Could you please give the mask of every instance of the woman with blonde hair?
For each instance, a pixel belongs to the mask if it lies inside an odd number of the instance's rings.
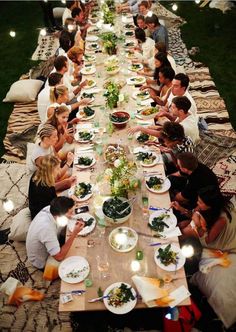
[[[55,181],[57,177],[60,173],[60,159],[53,155],[49,155],[42,157],[41,162],[34,174],[32,176],[30,180],[29,188],[28,193],[29,203],[29,207],[31,214],[32,219],[45,207],[50,204],[50,203],[56,196]]]

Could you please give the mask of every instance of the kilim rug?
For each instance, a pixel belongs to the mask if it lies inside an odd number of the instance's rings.
[[[31,59],[35,61],[42,60],[46,60],[50,57],[54,55],[59,46],[59,40],[57,34],[50,34],[45,36],[41,36],[40,33],[38,39],[38,44],[36,49],[33,54]]]

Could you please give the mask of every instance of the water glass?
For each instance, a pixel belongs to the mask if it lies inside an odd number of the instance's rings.
[[[109,271],[109,266],[110,266],[107,253],[103,252],[103,253],[97,255],[96,258],[97,264],[97,268],[100,273],[100,278],[104,280],[109,279],[110,275],[108,271]]]

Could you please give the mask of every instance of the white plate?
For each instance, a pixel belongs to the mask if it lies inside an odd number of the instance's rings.
[[[87,50],[94,51],[95,51],[99,49],[99,45],[97,43],[86,43],[85,49],[86,48]],[[96,48],[95,46],[93,47],[92,45],[95,45],[96,44]]]
[[[95,160],[94,156],[90,155],[86,155],[82,154],[84,155],[78,155],[77,160],[81,157],[88,157],[92,159],[92,163],[89,165],[88,166],[84,165],[75,164],[76,167],[83,169],[89,168],[93,166],[96,162],[96,158]]]
[[[127,29],[127,30],[124,35],[126,36],[124,37],[130,38],[134,37],[135,34],[133,30],[131,29]]]
[[[82,219],[86,221],[92,218],[94,219],[92,224],[89,226],[84,227],[77,235],[84,236],[92,232],[96,225],[96,219],[91,214],[87,213],[81,213],[76,215],[73,218],[68,221],[68,228],[70,232],[73,232],[75,225],[78,219],[82,218]]]
[[[169,190],[169,189],[171,185],[170,180],[167,178],[164,179],[164,183],[163,183],[161,188],[158,190],[154,190],[153,188],[149,188],[147,184],[147,182],[150,178],[152,176],[150,176],[146,178],[146,186],[150,192],[157,193],[157,194],[160,193],[164,193]],[[161,176],[156,176],[159,177]],[[154,174],[153,176],[155,176]]]
[[[77,113],[76,117],[80,119],[82,121],[87,121],[95,117],[95,111],[93,115],[86,117],[85,115],[84,117],[83,108],[81,109],[80,107],[80,109]]]
[[[87,57],[84,56],[84,60],[86,63],[89,62],[87,63],[94,62],[96,61],[96,56],[91,54],[86,54]]]
[[[147,141],[142,142],[140,142],[137,140],[138,138],[141,134],[141,132],[137,132],[135,136],[136,140],[141,144],[143,144],[147,142]],[[150,141],[154,142],[158,139],[156,137],[149,135],[149,140],[148,141]]]
[[[139,63],[135,64],[134,65],[138,65],[140,67],[136,69],[132,67],[133,65],[132,65],[128,66],[128,68],[129,70],[134,72],[138,72],[138,71],[143,69],[143,65]]]
[[[152,119],[158,114],[159,110],[157,109],[156,108],[156,112],[148,115],[143,114],[144,111],[146,111],[151,108],[155,108],[151,106],[147,107],[146,107],[140,112],[138,114],[143,120],[148,119]]]
[[[115,67],[117,68],[111,71],[108,71],[106,67],[106,73],[109,75],[113,75],[117,74],[120,70],[120,67],[118,66]]]
[[[122,306],[116,307],[113,306],[108,303],[109,299],[107,298],[105,298],[103,299],[105,307],[111,312],[115,314],[125,314],[131,311],[135,306],[137,302],[137,295],[134,289],[134,288],[131,289],[133,296],[134,294],[135,299],[123,304]],[[104,296],[108,295],[110,291],[116,287],[120,287],[122,283],[128,286],[129,287],[131,287],[132,286],[124,282],[118,282],[109,286],[104,292]]]
[[[97,83],[93,80],[89,80],[87,81],[91,81],[91,85],[87,85],[82,88],[84,89],[90,89],[96,86]]]
[[[95,137],[94,133],[88,130],[79,130],[75,133],[74,137],[77,142],[82,143],[87,143],[91,142],[94,138]],[[88,140],[83,140],[79,138],[79,133],[82,132],[86,132],[84,131],[89,132],[90,132],[91,136],[92,135],[90,139]]]
[[[136,246],[138,239],[138,235],[135,230],[129,227],[120,227],[113,229],[109,236],[109,243],[112,248],[116,251],[119,252],[128,252],[132,250]]]
[[[79,197],[75,195],[75,191],[76,187],[80,184],[79,183],[75,186],[71,187],[68,191],[68,195],[70,196],[74,195],[77,199],[78,202],[82,202],[87,200],[93,195],[92,191],[93,187],[91,184],[91,193],[90,193],[86,195],[82,198]],[[84,182],[84,183],[89,184],[88,182]]]
[[[98,36],[93,35],[89,35],[86,37],[86,41],[89,42],[95,42],[99,39]]]
[[[186,259],[182,254],[180,248],[172,244],[171,245],[171,250],[177,253],[178,260],[176,265],[172,263],[167,266],[166,266],[162,263],[161,262],[159,258],[157,258],[158,254],[159,254],[158,251],[159,248],[165,249],[166,248],[168,244],[164,244],[166,245],[159,246],[155,251],[154,256],[155,263],[161,268],[166,271],[168,271],[173,272],[178,270],[184,266]]]
[[[153,156],[155,156],[155,158],[153,162],[149,164],[147,164],[142,161],[140,161],[140,164],[144,167],[152,167],[158,163],[161,159],[160,155],[155,153],[156,152],[148,151],[146,152],[151,153],[152,153]]]
[[[141,91],[135,91],[132,95],[132,96],[134,99],[138,99],[142,101],[146,100],[150,98],[150,96],[149,92],[145,91],[147,93],[142,97],[140,97],[139,94],[143,92]]]
[[[96,72],[96,68],[93,66],[87,68],[85,67],[81,69],[81,74],[86,75],[91,75],[95,73]]]
[[[170,217],[166,217],[162,220],[169,226],[169,228],[165,227],[163,232],[160,233],[164,234],[167,233],[175,228],[177,224],[177,219],[175,215],[172,212],[168,211],[167,214]],[[162,214],[166,214],[166,210],[165,209],[161,209],[151,214],[149,218],[149,224],[152,225],[152,220],[156,217],[158,217],[162,215]]]
[[[59,267],[59,268],[58,272],[60,277],[64,282],[71,283],[71,284],[78,283],[82,281],[88,276],[90,269],[88,261],[83,257],[79,256],[71,256],[62,261]],[[81,271],[78,277],[72,278],[73,277],[68,277],[66,276],[69,272],[74,271],[79,271],[77,270]]]
[[[134,39],[129,39],[125,40],[125,42],[124,47],[127,48],[134,48],[136,44]],[[132,46],[128,45],[126,45],[130,43],[132,43]]]
[[[140,85],[144,84],[146,82],[146,78],[141,76],[135,76],[127,79],[127,84],[130,85],[138,85],[136,84]]]

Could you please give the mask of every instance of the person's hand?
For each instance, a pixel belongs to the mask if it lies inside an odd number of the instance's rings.
[[[160,150],[161,152],[170,153],[172,150],[169,148],[162,146],[160,146]]]
[[[71,167],[71,165],[73,162],[74,158],[74,154],[72,152],[68,152],[67,155],[67,162]]]
[[[192,217],[192,219],[197,229],[198,228],[203,228],[201,229],[205,231],[207,230],[206,223],[205,219],[204,219],[198,211],[194,212],[194,213]]]
[[[144,85],[142,86],[141,86],[139,90],[144,91],[142,90],[149,89],[149,86],[148,85]]]
[[[172,202],[171,203],[171,207],[178,211],[183,212],[183,207],[178,203],[180,202],[174,201]]]
[[[147,78],[146,81],[147,84],[152,84],[153,83],[153,79]]]
[[[152,146],[159,147],[160,145],[161,144],[151,141],[148,141],[144,142],[144,145]]]
[[[87,79],[85,80],[84,81],[79,84],[81,85],[79,85],[81,89],[85,86],[87,85],[88,81]]]
[[[76,222],[72,233],[74,233],[76,235],[83,229],[85,224],[84,225],[83,219],[78,219],[77,222]]]
[[[132,135],[133,134],[137,132],[142,130],[142,126],[136,126],[132,128],[129,128],[128,130],[128,134]]]
[[[155,92],[151,89],[148,89],[150,96],[154,101],[157,96]]]
[[[65,137],[66,135],[67,137],[72,135],[74,133],[74,129],[72,125],[72,127],[68,127],[68,124],[64,129],[65,133]]]
[[[79,106],[86,106],[92,103],[92,99],[88,98],[83,98],[85,99],[81,99],[79,103]]]
[[[75,118],[69,122],[74,125],[80,122],[80,119],[78,118]]]
[[[77,177],[76,176],[72,176],[68,178],[70,187],[74,186],[75,184],[76,186],[77,181]]]
[[[140,70],[136,72],[138,73],[136,74],[141,75],[145,75],[145,72],[142,70]]]

